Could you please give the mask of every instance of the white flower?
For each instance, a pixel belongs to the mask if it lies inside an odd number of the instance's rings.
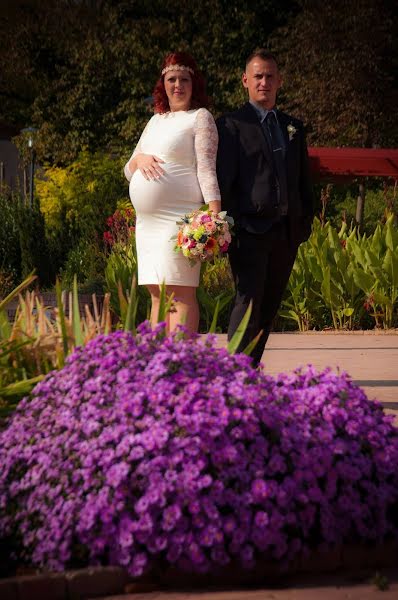
[[[289,137],[289,141],[293,141],[292,140],[297,131],[297,129],[290,123],[287,127],[287,129]]]

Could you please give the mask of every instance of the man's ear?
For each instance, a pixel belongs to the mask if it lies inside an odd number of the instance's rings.
[[[249,87],[248,86],[247,80],[247,76],[245,72],[242,75],[242,83],[245,88]]]

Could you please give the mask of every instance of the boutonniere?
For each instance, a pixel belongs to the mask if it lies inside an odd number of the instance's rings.
[[[292,141],[293,138],[297,131],[297,129],[290,123],[287,127],[288,134],[289,138],[289,142]]]

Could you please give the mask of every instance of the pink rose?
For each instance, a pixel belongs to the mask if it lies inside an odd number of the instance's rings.
[[[211,233],[213,233],[215,230],[216,232],[216,225],[211,221],[204,223],[205,230]]]

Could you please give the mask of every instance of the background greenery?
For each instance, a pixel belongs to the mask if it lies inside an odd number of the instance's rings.
[[[398,125],[395,117],[397,102],[397,47],[395,3],[391,0],[209,0],[180,2],[176,0],[45,0],[4,0],[0,8],[0,48],[2,59],[0,66],[0,120],[21,127],[31,124],[39,128],[38,145],[39,159],[64,164],[76,159],[82,150],[106,149],[121,154],[131,150],[148,115],[143,99],[152,93],[163,55],[174,49],[187,49],[192,52],[207,77],[215,114],[234,108],[244,98],[240,78],[246,56],[258,45],[267,46],[278,55],[284,81],[280,105],[303,119],[308,127],[310,144],[336,146],[346,145],[395,147],[398,141]]]
[[[398,145],[397,99],[397,46],[395,4],[390,0],[250,0],[159,1],[131,0],[5,0],[0,7],[0,122],[20,128],[33,124],[38,130],[35,142],[40,169],[36,173],[35,204],[30,210],[22,199],[4,189],[0,196],[0,297],[6,294],[35,268],[41,290],[52,287],[58,274],[67,288],[71,286],[75,273],[81,291],[110,291],[114,311],[119,304],[117,273],[125,295],[135,268],[134,249],[110,249],[103,240],[107,220],[129,197],[122,169],[150,115],[144,99],[151,94],[163,55],[177,48],[191,51],[207,77],[215,116],[236,107],[245,97],[240,78],[246,56],[258,45],[269,47],[278,57],[284,82],[279,99],[280,106],[305,120],[310,145],[384,147]],[[227,261],[219,261],[203,270],[199,292],[202,328],[207,329],[218,300],[220,305],[219,326],[225,330],[233,289]],[[358,187],[356,182],[349,186],[317,186],[319,220],[339,230],[343,221],[349,229],[354,220]],[[365,218],[362,232],[370,237],[390,212],[396,214],[395,191],[383,181],[366,180]],[[332,314],[327,310],[317,314],[318,327],[332,325]],[[21,136],[15,140],[27,163],[26,142]],[[142,291],[140,309],[143,319],[147,313],[147,296]],[[361,326],[372,326],[372,319],[361,319]],[[278,327],[288,327],[287,321],[279,319]]]

